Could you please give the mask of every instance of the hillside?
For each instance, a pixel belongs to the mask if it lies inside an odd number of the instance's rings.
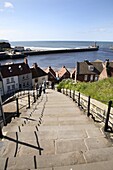
[[[113,78],[109,78],[95,82],[91,82],[87,83],[83,82],[77,82],[76,84],[71,80],[63,80],[63,81],[59,83],[58,88],[58,89],[65,88],[75,90],[80,92],[97,100],[107,104],[111,99],[113,102]]]

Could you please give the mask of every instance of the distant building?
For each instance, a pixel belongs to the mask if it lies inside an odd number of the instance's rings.
[[[64,65],[57,73],[58,75],[59,81],[63,81],[61,80],[66,79],[70,78],[70,73]]]
[[[48,81],[56,83],[57,79],[56,78],[56,73],[55,72],[51,67],[50,65],[46,70],[45,68],[45,71],[48,75]]]
[[[9,42],[1,41],[0,42],[0,51],[4,51],[11,48],[11,46]]]
[[[32,83],[33,87],[37,87],[35,86],[42,84],[43,82],[47,82],[48,80],[48,74],[39,67],[38,67],[37,63],[34,63],[32,68],[30,68],[32,75]]]
[[[24,51],[24,47],[22,46],[15,46],[13,50],[15,51],[13,52],[20,52]]]
[[[83,61],[85,62],[77,62],[76,72],[75,77],[75,81],[93,82],[98,80],[101,73],[103,69],[103,65],[102,63],[104,62],[100,61],[91,62],[87,60]]]

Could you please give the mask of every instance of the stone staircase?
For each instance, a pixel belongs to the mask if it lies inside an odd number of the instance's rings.
[[[32,109],[24,110],[20,117],[12,120],[12,122],[3,128],[4,135],[4,139],[0,140],[0,170],[32,170],[36,169],[41,170],[98,170],[113,170],[113,143],[108,139],[106,137],[102,130],[102,126],[97,126],[93,121],[84,114],[71,99],[64,95],[55,91],[48,89],[46,93],[39,98],[37,102],[33,104]],[[23,103],[21,100],[21,104]]]

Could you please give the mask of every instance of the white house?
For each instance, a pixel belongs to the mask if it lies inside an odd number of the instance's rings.
[[[1,78],[3,82],[3,86],[4,94],[6,94],[14,92],[19,90],[20,89],[31,89],[32,85],[32,74],[29,67],[27,63],[27,60],[24,61],[26,62],[20,63],[10,64],[6,65],[2,65],[0,66],[1,74]]]
[[[31,89],[32,87],[32,74],[29,66],[26,57],[24,60],[24,63],[19,63],[18,65],[18,69],[17,67],[18,71],[18,75],[19,87],[19,89],[25,90],[23,89]]]
[[[14,92],[18,90],[19,90],[18,75],[17,76],[14,68],[15,65],[13,64],[9,64],[7,65],[1,65],[0,68],[1,72],[1,76],[3,84],[3,88],[4,94],[6,94]]]

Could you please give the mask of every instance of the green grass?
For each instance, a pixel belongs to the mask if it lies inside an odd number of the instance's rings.
[[[108,78],[103,80],[102,80],[90,83],[91,82],[85,83],[87,82],[78,82],[75,84],[73,80],[63,80],[63,81],[59,83],[58,88],[59,89],[65,88],[74,90],[79,91],[79,92],[91,97],[92,98],[93,98],[106,104],[111,100],[113,101],[113,78]]]

